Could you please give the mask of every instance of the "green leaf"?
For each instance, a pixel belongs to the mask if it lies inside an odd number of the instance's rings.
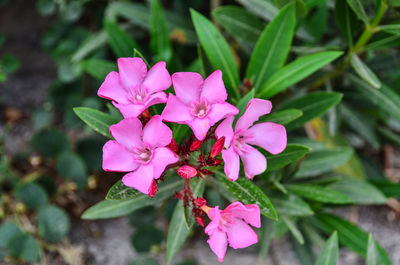
[[[364,81],[353,75],[348,75],[349,79],[364,96],[366,99],[372,103],[378,108],[388,113],[392,117],[400,121],[400,96],[394,91],[390,88],[383,84],[381,88],[377,89],[373,87]]]
[[[182,186],[184,182],[183,180],[173,181],[169,180],[166,184],[160,185],[157,194],[152,198],[145,194],[141,194],[133,199],[123,200],[108,200],[102,201],[91,207],[83,213],[82,218],[90,220],[95,219],[103,219],[123,216],[128,214],[138,209],[148,206],[153,205],[157,205],[167,198],[172,196],[176,190],[179,190]]]
[[[400,146],[400,135],[399,135],[391,130],[387,128],[380,126],[378,127],[377,128],[378,132],[384,137],[391,142],[396,145]]]
[[[291,86],[302,80],[315,72],[328,64],[342,55],[342,52],[334,51],[327,51],[304,56],[303,56],[293,61],[274,73],[266,82],[264,82],[259,92],[259,97],[264,98],[269,98]]]
[[[243,8],[236,6],[222,6],[213,10],[212,15],[215,20],[221,25],[231,34],[236,38],[241,41],[254,45],[257,41],[262,32],[264,27],[264,23]]]
[[[306,154],[312,150],[308,147],[303,145],[295,144],[288,144],[283,152],[279,154],[275,155],[266,152],[264,153],[268,163],[267,168],[268,171],[270,171],[278,169],[283,167],[293,162],[298,160],[304,156]]]
[[[263,84],[278,70],[282,67],[289,53],[293,37],[296,21],[294,4],[291,3],[281,10],[266,27],[259,38],[252,54],[250,60],[246,73],[246,77],[252,81],[255,91],[258,91]]]
[[[369,22],[369,19],[362,4],[360,0],[347,0],[347,2],[351,8],[357,16],[360,19],[366,24],[370,23]]]
[[[150,47],[152,51],[155,56],[155,61],[163,60],[168,62],[172,56],[171,46],[167,24],[164,12],[160,3],[159,0],[151,0],[150,17],[150,37],[151,35]]]
[[[370,184],[366,181],[352,178],[344,178],[328,186],[329,188],[340,192],[347,195],[352,199],[354,203],[361,204],[385,204],[387,199],[383,193],[378,189],[374,186]]]
[[[133,199],[141,195],[142,195],[142,193],[135,189],[131,187],[125,186],[121,180],[117,182],[111,187],[106,196],[106,200],[124,200]]]
[[[338,104],[342,98],[342,94],[334,92],[314,92],[287,102],[282,105],[281,109],[289,109],[293,108],[301,110],[303,114],[300,118],[297,119],[285,126],[287,130],[299,127],[311,120],[324,114],[331,108]]]
[[[288,109],[286,110],[278,111],[261,117],[259,122],[274,122],[279,124],[286,125],[302,116],[303,114],[301,110],[295,109]]]
[[[348,147],[339,147],[331,149],[320,150],[310,153],[303,161],[299,171],[295,175],[296,178],[313,177],[326,172],[333,170],[339,166],[345,163],[350,159],[353,154],[353,149]]]
[[[29,208],[33,209],[37,209],[46,204],[47,204],[48,200],[48,196],[45,190],[39,185],[33,182],[22,185],[16,189],[16,198],[23,201],[28,207]]]
[[[336,230],[338,234],[340,243],[349,248],[353,250],[365,258],[367,255],[367,248],[368,234],[357,226],[337,216],[325,213],[321,213],[316,216],[317,218],[317,222],[313,223],[325,232],[329,234]],[[379,243],[377,243],[376,246],[379,253],[385,261],[384,265],[391,265],[390,259],[385,251]]]
[[[21,230],[15,223],[7,221],[7,222],[2,223],[0,226],[0,239],[1,237],[0,244],[0,248],[6,248],[8,244],[9,241],[14,237],[23,233]]]
[[[191,179],[190,184],[192,191],[193,197],[202,197],[204,192],[205,186],[205,184],[204,179],[200,179],[194,178],[195,179]],[[192,227],[195,222],[195,220],[193,216],[193,214],[190,207],[186,207],[185,209],[184,218],[185,216],[186,225],[188,228]]]
[[[134,48],[138,48],[138,46],[128,34],[118,26],[118,24],[114,22],[109,20],[105,20],[104,23],[104,27],[106,31],[108,39],[108,41],[114,53],[117,58],[124,57],[128,57],[132,56],[132,52]]]
[[[104,31],[100,31],[96,33],[89,35],[85,41],[82,44],[75,52],[72,56],[71,62],[75,63],[80,61],[84,58],[96,50],[105,45],[106,45],[107,41],[107,33]]]
[[[384,179],[370,179],[369,181],[383,193],[386,197],[391,198],[396,198],[400,197],[400,183],[391,182],[391,181]]]
[[[70,230],[70,221],[68,216],[65,211],[61,208],[53,205],[48,205],[40,209],[37,219],[39,232],[40,236],[49,242],[56,243],[62,241]]]
[[[354,13],[348,4],[346,0],[335,0],[335,10],[336,23],[337,23],[342,34],[350,46],[353,46],[353,34],[355,29],[357,25],[357,21],[356,17]]]
[[[135,258],[135,260],[128,264],[131,265],[158,265],[157,261],[150,257],[137,257],[139,258]]]
[[[82,158],[75,154],[70,152],[65,152],[61,154],[57,161],[57,170],[59,174],[65,178],[70,179],[77,183],[78,187],[82,188],[86,186],[88,177],[87,170],[86,166]]]
[[[82,60],[80,63],[82,69],[93,77],[98,80],[103,81],[107,75],[109,73],[113,71],[117,71],[117,67],[115,63],[100,59],[95,58],[91,58],[91,59]]]
[[[379,30],[380,28],[381,30],[394,35],[400,35],[400,24],[392,24],[390,25],[383,25],[379,26]]]
[[[272,19],[279,11],[271,2],[263,0],[237,0],[237,2],[238,2],[244,6],[251,12],[268,21]]]
[[[243,115],[245,111],[249,101],[253,98],[254,98],[255,94],[255,90],[253,89],[249,91],[245,96],[241,98],[239,102],[236,106],[239,110],[239,114],[237,116],[239,117]]]
[[[229,180],[224,174],[220,172],[216,172],[215,175],[219,182],[223,184],[230,193],[234,196],[240,201],[245,204],[257,204],[260,208],[260,212],[265,216],[272,219],[277,219],[277,214],[273,206],[264,192],[250,180],[248,180],[243,178],[239,178],[233,182]]]
[[[348,204],[353,202],[351,198],[345,194],[332,189],[321,186],[316,185],[304,184],[289,184],[284,186],[286,189],[295,194],[314,201],[326,203],[339,204]]]
[[[38,0],[36,3],[36,7],[38,11],[42,16],[46,16],[50,15],[54,13],[56,9],[56,4],[54,0]]]
[[[338,240],[337,232],[335,231],[326,242],[323,247],[319,256],[315,264],[316,265],[337,265],[338,263],[338,257],[339,253]]]
[[[304,216],[313,215],[314,213],[308,204],[305,202],[299,197],[293,194],[270,194],[269,196],[271,201],[276,209],[278,213],[280,213],[293,216]]]
[[[5,72],[10,74],[15,72],[20,66],[20,62],[18,58],[14,55],[10,54],[7,54],[3,56],[0,61],[0,64],[2,68]]]
[[[73,109],[76,115],[82,120],[90,127],[102,135],[112,139],[112,137],[109,131],[110,126],[119,122],[119,120],[110,115],[97,110],[85,107],[75,107]]]
[[[284,222],[287,226],[294,237],[298,242],[300,245],[304,244],[304,238],[302,234],[298,228],[293,220],[288,217],[284,215],[282,215],[282,218]]]
[[[150,252],[150,250],[154,247],[159,247],[163,241],[164,239],[164,234],[162,230],[153,225],[149,224],[145,225],[143,225],[136,228],[131,240],[131,242],[136,251],[141,252]]]
[[[49,128],[45,128],[40,131],[33,136],[32,141],[32,147],[36,150],[42,155],[46,157],[54,157],[64,151],[69,149],[70,147],[69,141],[66,135],[62,131],[55,129]]]
[[[239,76],[236,62],[230,47],[222,35],[209,20],[195,10],[191,9],[192,20],[200,42],[210,62],[215,69],[220,69],[223,73],[223,79],[230,95],[238,99],[240,95],[238,90],[239,84]]]
[[[366,265],[382,265],[391,264],[391,262],[386,254],[379,251],[379,243],[373,238],[372,234],[369,234],[368,238],[367,253],[366,261]]]
[[[7,246],[11,256],[21,259],[27,262],[35,262],[39,260],[41,256],[41,252],[39,244],[35,238],[31,235],[25,233],[21,233],[11,238],[8,243]]]
[[[379,88],[381,87],[381,83],[377,76],[372,71],[365,63],[361,61],[359,57],[355,54],[351,54],[351,64],[353,68],[359,76],[375,88]]]

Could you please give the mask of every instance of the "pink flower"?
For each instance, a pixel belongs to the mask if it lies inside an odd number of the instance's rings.
[[[227,98],[227,93],[222,78],[222,72],[216,69],[205,81],[199,73],[185,72],[180,72],[172,75],[172,80],[176,96],[171,94],[169,95],[167,104],[162,114],[163,119],[167,121],[183,124],[190,126],[198,140],[203,140],[205,137],[209,128],[220,120],[224,118],[238,113],[238,109],[232,105],[225,102]]]
[[[225,137],[225,146],[227,149],[222,151],[222,157],[225,163],[224,170],[228,178],[232,181],[237,180],[239,174],[240,166],[239,156],[244,165],[244,171],[247,178],[252,178],[256,175],[260,174],[266,170],[267,162],[263,154],[250,145],[258,146],[273,154],[277,154],[283,151],[286,147],[287,139],[285,127],[279,124],[268,122],[253,124],[261,116],[267,114],[271,111],[272,106],[271,101],[259,99],[251,99],[248,104],[245,113],[238,119],[233,132],[232,125],[234,117],[228,117],[220,124],[216,130],[216,138]]]
[[[98,96],[112,100],[114,105],[118,108],[125,118],[136,117],[149,107],[156,104],[165,103],[167,100],[167,95],[163,90],[168,89],[171,85],[171,78],[166,68],[166,62],[159,62],[152,67],[148,72],[146,65],[141,58],[137,57],[133,58],[120,58],[117,60],[119,73],[113,71],[108,74],[98,91]]]
[[[160,115],[156,115],[150,120],[142,130],[142,124],[138,118],[128,118],[110,127],[110,132],[115,139],[107,142],[103,148],[103,169],[107,171],[130,172],[123,177],[122,182],[127,186],[132,187],[145,194],[149,194],[154,179],[158,179],[165,169],[167,165],[177,162],[180,158],[166,146],[171,142],[172,136],[172,131],[163,123]]]
[[[244,205],[240,202],[233,202],[223,211],[219,210],[218,206],[209,210],[208,215],[212,221],[206,226],[205,231],[209,236],[208,244],[212,250],[217,256],[219,261],[223,262],[227,248],[227,244],[234,249],[243,248],[247,247],[258,242],[258,236],[248,224],[258,228],[261,226],[260,217],[260,210],[257,204]]]

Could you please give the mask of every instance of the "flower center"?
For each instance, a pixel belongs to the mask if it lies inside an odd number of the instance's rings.
[[[235,133],[232,140],[232,144],[234,149],[238,154],[250,152],[250,147],[247,143],[252,137],[252,136],[249,132],[245,131],[237,131],[239,132],[235,132]]]
[[[142,164],[146,164],[151,161],[153,154],[152,150],[146,147],[142,148],[136,148],[138,149],[134,150],[136,163],[137,162]]]
[[[147,95],[146,96],[146,91],[142,90],[139,86],[139,88],[133,90],[133,88],[131,91],[129,95],[129,99],[132,103],[137,104],[143,104],[145,100]]]
[[[196,117],[200,118],[204,118],[207,114],[209,110],[209,107],[206,101],[200,101],[202,102],[197,102],[193,104],[192,103],[192,107],[191,114]]]

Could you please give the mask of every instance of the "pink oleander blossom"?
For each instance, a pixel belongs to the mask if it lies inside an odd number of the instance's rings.
[[[109,99],[113,101],[114,106],[118,108],[125,118],[136,117],[149,107],[156,104],[165,103],[167,100],[167,94],[162,91],[168,89],[171,85],[171,78],[166,68],[166,62],[157,62],[147,73],[147,69],[146,65],[141,58],[137,57],[131,58],[120,58],[117,60],[119,73],[113,71],[108,74],[98,91],[98,96]]]
[[[205,138],[209,128],[220,120],[224,118],[238,113],[238,109],[232,105],[226,102],[227,96],[226,90],[222,78],[222,72],[216,69],[205,81],[200,74],[191,72],[180,72],[172,75],[172,82],[176,95],[169,94],[167,104],[162,114],[163,119],[167,121],[183,124],[190,126],[198,140],[202,140]]]
[[[258,236],[249,225],[249,224],[259,229],[261,225],[260,218],[260,210],[257,204],[244,205],[240,202],[233,202],[224,210],[219,210],[218,206],[214,208],[210,208],[208,212],[208,217],[212,220],[205,229],[205,231],[209,236],[208,244],[212,250],[217,256],[219,261],[223,262],[227,248],[228,242],[230,247],[235,249],[247,247],[258,242]]]
[[[232,124],[234,120],[234,116],[226,118],[217,128],[216,133],[217,138],[225,137],[225,144],[226,150],[222,150],[222,157],[225,163],[224,170],[228,178],[232,181],[237,180],[240,169],[240,163],[239,156],[244,165],[244,170],[246,177],[252,179],[255,175],[259,175],[267,169],[267,161],[263,154],[251,145],[259,146],[272,154],[277,154],[281,152],[286,148],[287,140],[286,131],[285,127],[279,124],[268,122],[260,123],[253,125],[261,116],[270,113],[272,106],[271,102],[267,100],[257,99],[251,99],[248,104],[245,112],[238,120],[235,126],[235,130],[232,129]]]
[[[115,139],[107,142],[103,148],[103,169],[106,171],[130,172],[123,177],[122,181],[125,185],[136,189],[143,193],[147,194],[151,193],[152,186],[154,179],[158,179],[164,171],[167,165],[177,162],[180,158],[166,146],[171,142],[172,136],[172,131],[163,123],[160,115],[156,115],[142,128],[142,124],[138,118],[127,118],[110,127],[110,132]]]

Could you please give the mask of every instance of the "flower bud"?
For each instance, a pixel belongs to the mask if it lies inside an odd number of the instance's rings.
[[[172,138],[170,143],[167,147],[173,151],[173,152],[177,153],[179,151],[178,146],[174,138]]]
[[[214,143],[214,144],[211,150],[210,157],[213,158],[214,158],[219,155],[219,154],[222,150],[224,146],[225,141],[225,137],[224,136],[220,138]]]
[[[206,205],[207,201],[203,198],[199,197],[195,199],[194,203],[197,207],[201,207],[205,205]]]
[[[223,161],[224,160],[219,159],[215,159],[214,164],[216,166],[220,165]]]
[[[194,151],[199,149],[199,147],[200,149],[203,143],[203,141],[198,140],[194,140],[196,141],[193,141],[189,149],[191,150],[189,151]]]
[[[199,225],[203,227],[205,226],[204,222],[202,217],[196,217],[196,220]]]
[[[149,189],[149,191],[148,195],[152,198],[154,197],[157,192],[158,188],[157,190],[157,184],[155,180],[154,179]]]
[[[185,179],[189,179],[192,178],[198,174],[196,173],[198,173],[196,169],[190,166],[185,165],[181,167],[177,170],[178,175]]]

